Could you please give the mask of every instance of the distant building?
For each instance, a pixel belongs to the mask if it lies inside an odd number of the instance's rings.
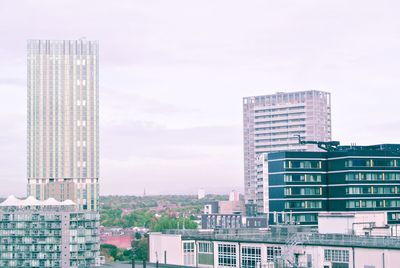
[[[67,268],[90,267],[100,264],[99,233],[98,234],[99,220],[99,215],[97,212],[85,211],[79,211],[75,209],[75,204],[70,200],[59,202],[51,198],[45,201],[39,201],[33,197],[21,200],[11,196],[0,204],[0,267],[52,267]]]
[[[223,214],[240,214],[244,215],[245,211],[245,207],[244,202],[240,201],[219,201],[218,204],[219,210],[218,208],[218,213]]]
[[[273,227],[269,230],[249,229],[217,230],[173,230],[162,233],[149,233],[149,258],[152,263],[158,261],[163,264],[180,265],[187,267],[247,267],[251,268],[266,267],[297,267],[305,268],[320,267],[329,268],[372,267],[398,267],[400,260],[400,239],[390,237],[372,237],[337,234],[320,234],[300,226],[279,227]]]
[[[242,226],[242,216],[237,214],[203,214],[201,218],[201,228],[204,229],[230,229],[241,228]]]
[[[248,228],[267,228],[269,224],[268,225],[268,221],[266,217],[250,217],[246,216],[245,221],[245,227]]]
[[[242,216],[245,212],[244,202],[240,201],[214,201],[204,206],[204,213],[201,218],[201,228],[204,229],[225,228],[229,229],[234,228],[238,228],[242,227]]]
[[[292,223],[300,224],[317,225],[318,221],[318,213],[333,212],[382,212],[387,213],[388,224],[400,224],[400,145],[394,144],[383,144],[368,146],[336,146],[323,152],[279,152],[267,154],[263,164],[267,166],[267,173],[262,174],[264,184],[269,191],[263,193],[260,187],[260,196],[264,197],[266,201],[259,204],[267,203],[267,207],[259,207],[258,211],[267,216],[271,224]]]
[[[28,45],[28,103],[28,122],[27,126],[28,136],[28,155],[27,159],[28,195],[34,196],[40,200],[45,200],[51,197],[61,201],[69,199],[74,201],[79,209],[90,210],[97,210],[99,191],[98,183],[99,175],[99,105],[98,92],[99,88],[98,65],[98,41],[79,40],[29,40]]]
[[[205,196],[205,190],[203,189],[199,189],[198,192],[198,199],[203,199]]]
[[[210,202],[210,203],[205,205],[204,208],[204,209],[203,213],[206,214],[215,214],[219,213],[219,202],[217,201],[212,201],[214,202]]]
[[[238,191],[234,190],[232,190],[229,195],[229,201],[240,201],[240,195]]]
[[[243,128],[244,150],[244,163],[245,199],[246,203],[255,204],[258,202],[257,189],[263,186],[258,184],[257,177],[257,157],[262,154],[270,152],[293,150],[299,151],[314,150],[319,149],[314,145],[305,145],[299,144],[295,135],[299,135],[309,140],[331,141],[331,106],[330,93],[312,90],[307,91],[284,93],[280,92],[272,95],[256,96],[247,97],[243,98]]]

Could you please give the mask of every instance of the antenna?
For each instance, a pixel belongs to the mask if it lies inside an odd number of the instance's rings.
[[[340,144],[340,142],[338,141],[330,141],[326,142],[320,141],[307,141],[299,135],[293,135],[297,137],[298,137],[298,143],[301,144],[314,144],[318,146],[318,148],[319,148],[326,151],[333,151],[337,149]]]

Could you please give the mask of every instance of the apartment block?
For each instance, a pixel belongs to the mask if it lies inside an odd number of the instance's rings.
[[[292,150],[296,151],[319,150],[315,145],[303,145],[298,143],[297,135],[310,140],[327,141],[331,141],[331,106],[330,93],[312,90],[307,91],[284,93],[280,92],[272,95],[257,96],[247,97],[243,98],[243,126],[244,148],[244,168],[245,190],[245,198],[246,204],[257,204],[257,198],[256,193],[257,187],[257,160],[259,155],[270,152]]]
[[[30,40],[28,44],[27,63],[28,96],[27,107],[28,114],[27,133],[28,139],[27,146],[28,152],[27,161],[28,195],[32,195],[41,201],[52,197],[60,201],[71,199],[76,203],[79,209],[97,210],[99,190],[98,182],[99,176],[99,128],[98,119],[99,115],[98,94],[98,41],[79,40]]]
[[[97,212],[76,210],[75,205],[71,200],[60,202],[52,198],[48,199],[44,201],[40,201],[32,197],[22,200],[16,198],[12,196],[0,204],[0,267],[54,267],[67,268],[90,267],[99,266],[100,257],[99,238],[99,215]]]

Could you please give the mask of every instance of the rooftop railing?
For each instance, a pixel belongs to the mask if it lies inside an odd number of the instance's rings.
[[[338,234],[320,234],[312,231],[302,232],[277,232],[269,230],[265,231],[256,229],[233,229],[229,230],[218,230],[210,231],[188,230],[168,230],[163,233],[168,234],[174,234],[181,235],[183,240],[212,240],[221,241],[244,242],[261,242],[274,244],[284,244],[311,245],[337,246],[350,247],[381,248],[387,248],[400,249],[400,238],[394,237],[366,236],[362,236]]]

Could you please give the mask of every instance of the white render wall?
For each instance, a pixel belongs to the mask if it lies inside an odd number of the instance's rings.
[[[387,212],[356,212],[354,213],[323,213],[319,214],[318,219],[318,232],[324,234],[346,234],[365,235],[365,231],[364,228],[369,228],[372,222],[375,227],[383,227],[387,225]],[[386,229],[381,231],[385,233],[390,232],[390,229]]]
[[[282,254],[298,254],[298,262],[301,267],[307,267],[308,258],[311,258],[312,268],[319,268],[332,267],[332,261],[325,260],[325,250],[339,250],[348,252],[348,267],[363,268],[367,267],[384,268],[389,268],[400,267],[400,249],[374,249],[358,247],[342,247],[318,245],[312,246],[297,245],[290,247],[280,244],[272,244],[231,241],[211,241],[214,246],[214,266],[208,265],[198,265],[198,267],[224,267],[218,265],[218,245],[223,244],[227,244],[235,246],[236,250],[236,267],[239,267],[240,259],[239,249],[243,247],[259,247],[261,250],[261,268],[273,267],[273,263],[267,263],[267,247],[282,247]],[[167,264],[183,265],[183,242],[192,242],[196,243],[195,250],[197,256],[197,243],[207,241],[205,240],[182,240],[180,235],[167,235],[159,233],[150,233],[150,243],[149,248],[150,262],[155,263],[157,260],[157,255],[159,263],[163,263],[164,251],[167,251]],[[197,266],[195,261],[192,267]]]
[[[331,112],[330,93],[319,91],[301,91],[303,92],[282,93],[278,93],[270,95],[247,97],[243,98],[243,127],[244,149],[244,163],[245,197],[246,203],[256,203],[257,188],[256,159],[258,154],[269,152],[288,150],[319,150],[315,145],[302,145],[298,144],[298,138],[294,135],[299,135],[307,140],[324,141],[331,141]]]
[[[160,263],[164,263],[164,255],[166,251],[167,264],[179,265],[183,265],[183,249],[181,237],[180,235],[169,235],[158,233],[150,233],[149,238],[149,261],[153,263],[159,262]]]

